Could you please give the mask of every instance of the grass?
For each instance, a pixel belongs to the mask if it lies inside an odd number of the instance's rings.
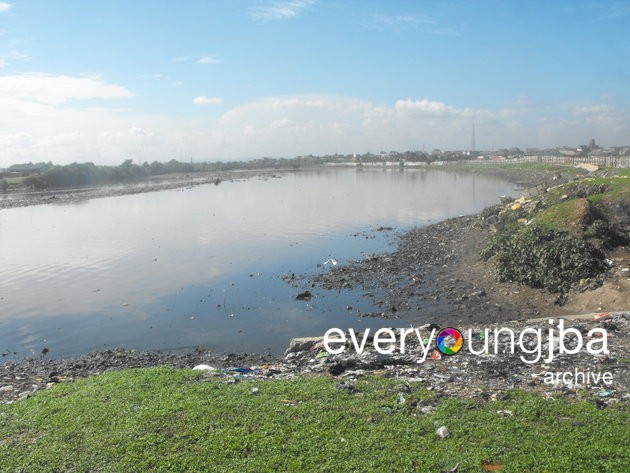
[[[507,400],[480,402],[454,398],[437,398],[418,383],[405,384],[397,380],[371,376],[356,383],[358,392],[350,393],[335,386],[338,381],[327,377],[290,380],[250,381],[232,384],[188,370],[158,368],[115,372],[54,387],[27,400],[0,407],[0,463],[2,471],[102,471],[113,472],[169,471],[410,471],[433,472],[450,469],[460,462],[460,472],[482,471],[483,462],[503,466],[505,472],[622,472],[630,460],[627,433],[628,418],[625,405],[615,404],[599,410],[592,400],[545,399],[541,394],[512,391]],[[436,411],[423,415],[413,406],[417,401],[434,403]],[[434,432],[443,424],[451,431],[447,439],[439,439]],[[512,418],[497,414],[497,410],[512,410]],[[403,388],[406,401],[399,405],[398,392]],[[253,386],[260,390],[252,395]]]
[[[606,268],[601,262],[606,255],[606,251],[628,243],[627,213],[630,208],[630,169],[604,169],[589,177],[577,179],[551,188],[547,191],[522,203],[520,208],[512,211],[510,202],[497,213],[501,226],[480,255],[485,259],[493,258],[498,281],[514,281],[534,287],[541,287],[553,292],[565,292],[578,282],[581,289],[589,281],[599,286]],[[496,213],[496,208],[486,209],[487,214]],[[516,225],[517,220],[527,225]]]
[[[589,200],[583,199],[575,199],[556,204],[540,212],[536,218],[536,222],[547,227],[574,233],[580,233],[589,215]]]
[[[539,163],[520,163],[506,162],[486,163],[482,162],[478,163],[465,163],[455,162],[448,165],[468,170],[479,170],[485,172],[492,172],[492,170],[521,171],[535,173],[556,173],[569,174],[577,176],[586,174],[587,171],[570,165]]]

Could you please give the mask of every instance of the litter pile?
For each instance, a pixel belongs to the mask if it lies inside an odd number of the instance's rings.
[[[579,396],[591,391],[606,403],[630,399],[628,389],[630,382],[630,346],[627,333],[630,326],[630,312],[605,314],[593,314],[566,321],[565,330],[570,327],[577,329],[583,338],[581,350],[573,354],[561,353],[557,325],[552,327],[547,318],[524,322],[510,322],[494,325],[474,326],[459,330],[464,334],[471,333],[474,339],[471,343],[476,352],[481,351],[487,340],[489,348],[486,353],[478,355],[467,351],[468,341],[463,349],[454,355],[448,356],[439,351],[434,343],[423,361],[423,348],[412,334],[406,339],[406,352],[402,354],[397,346],[392,354],[378,354],[373,343],[374,333],[367,334],[364,350],[359,354],[348,336],[344,352],[335,356],[325,351],[323,338],[294,339],[285,356],[285,364],[292,366],[294,372],[309,373],[326,373],[351,379],[370,373],[422,382],[430,389],[444,395],[474,398],[499,397],[503,391],[513,388],[542,391],[549,396]],[[539,329],[541,334],[540,359],[537,363],[525,363],[520,356],[531,361],[533,355],[524,353],[517,345],[515,352],[511,353],[508,329],[515,333],[515,342],[525,329],[531,334]],[[597,328],[606,330],[609,354],[591,354],[585,348],[588,332]],[[419,328],[426,345],[432,330],[441,331],[434,325],[428,324]],[[576,351],[577,338],[572,334],[563,339],[567,351]],[[523,337],[528,353],[535,352],[536,337]],[[500,328],[499,342],[496,354],[494,335]],[[609,373],[610,384],[603,383],[602,375]],[[354,339],[363,342],[363,334],[357,334]],[[549,337],[549,328],[554,328],[553,336]],[[557,374],[571,373],[563,378]],[[379,344],[381,351],[388,345]],[[333,349],[338,351],[339,343]]]
[[[574,353],[561,353],[557,325],[550,326],[548,319],[523,322],[509,322],[498,325],[476,325],[458,328],[465,337],[472,336],[471,344],[478,353],[487,341],[489,348],[482,354],[473,354],[468,349],[468,343],[456,354],[449,356],[437,349],[435,333],[440,332],[440,327],[430,324],[417,328],[419,336],[407,336],[404,354],[395,346],[392,354],[383,354],[376,351],[373,333],[356,334],[356,340],[365,341],[360,354],[348,337],[342,353],[334,355],[326,351],[323,337],[299,338],[292,340],[283,359],[260,355],[219,355],[200,349],[188,354],[110,350],[68,360],[54,360],[36,359],[6,363],[0,366],[0,402],[6,403],[29,397],[33,392],[51,387],[56,384],[113,370],[164,365],[203,371],[205,377],[219,378],[230,384],[248,380],[289,379],[301,376],[335,376],[340,378],[340,389],[353,390],[354,383],[359,377],[371,374],[397,378],[409,382],[419,382],[439,395],[486,399],[505,396],[507,390],[514,388],[541,391],[548,397],[594,396],[599,406],[628,399],[630,350],[629,346],[630,312],[589,314],[565,322],[565,329],[575,328],[583,339],[582,349]],[[531,360],[537,341],[530,336],[523,338],[527,354],[518,346],[511,354],[509,329],[515,334],[515,341],[524,330],[540,330],[540,361],[530,364],[522,362],[521,355]],[[584,348],[593,329],[606,329],[608,354],[592,354]],[[576,351],[577,338],[574,331],[561,340],[566,351]],[[564,381],[557,373],[571,373]],[[388,349],[387,344],[379,344],[381,351]],[[495,351],[495,333],[499,333],[497,347]],[[584,373],[576,384],[577,372]],[[554,378],[550,383],[548,373],[554,373]],[[549,337],[549,328],[556,331]],[[337,342],[335,352],[341,347]]]

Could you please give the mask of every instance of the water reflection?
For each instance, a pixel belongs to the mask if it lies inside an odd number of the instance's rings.
[[[279,279],[279,274],[318,272],[317,264],[332,256],[343,262],[371,252],[382,251],[388,244],[387,233],[370,231],[381,225],[402,229],[452,216],[476,212],[512,190],[512,186],[498,179],[434,170],[343,170],[288,174],[279,179],[259,179],[186,189],[99,199],[76,205],[49,205],[0,211],[0,278],[0,349],[26,354],[47,345],[53,355],[61,356],[114,346],[172,349],[201,345],[223,350],[281,350],[291,336],[321,333],[334,324],[379,326],[382,322],[357,319],[356,309],[370,311],[369,304],[355,293],[338,293],[314,299],[310,304],[294,301],[295,289]],[[349,237],[353,233],[367,231],[368,239]],[[356,308],[352,314],[344,309],[347,304]]]

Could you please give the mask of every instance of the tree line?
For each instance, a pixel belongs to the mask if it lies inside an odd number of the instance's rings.
[[[155,161],[151,163],[135,164],[130,160],[126,160],[119,166],[96,165],[92,162],[63,165],[55,165],[51,163],[30,163],[10,166],[7,171],[19,171],[28,176],[24,178],[23,184],[30,188],[41,189],[83,187],[87,186],[120,184],[138,182],[154,176],[179,173],[214,172],[220,171],[256,169],[279,169],[290,168],[294,169],[321,164],[323,159],[314,157],[289,158],[264,158],[248,161],[202,163],[182,162],[174,159],[164,163]]]

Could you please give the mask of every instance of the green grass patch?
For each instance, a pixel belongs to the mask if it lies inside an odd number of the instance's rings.
[[[448,163],[448,165],[452,165],[470,168],[475,168],[481,166],[486,166],[498,169],[512,169],[530,171],[545,171],[562,172],[566,171],[573,174],[580,175],[586,173],[584,169],[576,168],[571,165],[567,165],[543,163],[525,163],[503,162],[499,162],[487,163],[482,160],[478,163]]]
[[[585,224],[589,223],[590,213],[590,204],[588,200],[583,198],[579,198],[560,203],[552,206],[540,212],[536,217],[535,221],[541,225],[550,228],[562,230],[569,232],[580,232]]]
[[[524,472],[619,472],[628,463],[627,415],[624,405],[613,405],[601,410],[591,401],[546,400],[539,394],[514,391],[507,400],[481,403],[453,398],[436,398],[419,383],[410,383],[373,376],[357,382],[355,394],[335,387],[337,380],[329,378],[302,378],[294,380],[250,381],[232,384],[188,370],[158,368],[115,372],[58,386],[12,405],[0,406],[0,461],[2,471],[105,471],[109,472],[180,471],[408,471],[437,472],[460,464],[460,471],[480,471],[484,460],[503,465],[505,472]],[[419,413],[415,402],[432,402],[437,409],[429,414]],[[445,439],[437,438],[435,430],[445,424],[451,434]],[[513,417],[498,415],[496,410],[511,410]],[[406,402],[399,404],[398,390],[403,389]],[[252,394],[252,387],[259,388],[258,394]]]

